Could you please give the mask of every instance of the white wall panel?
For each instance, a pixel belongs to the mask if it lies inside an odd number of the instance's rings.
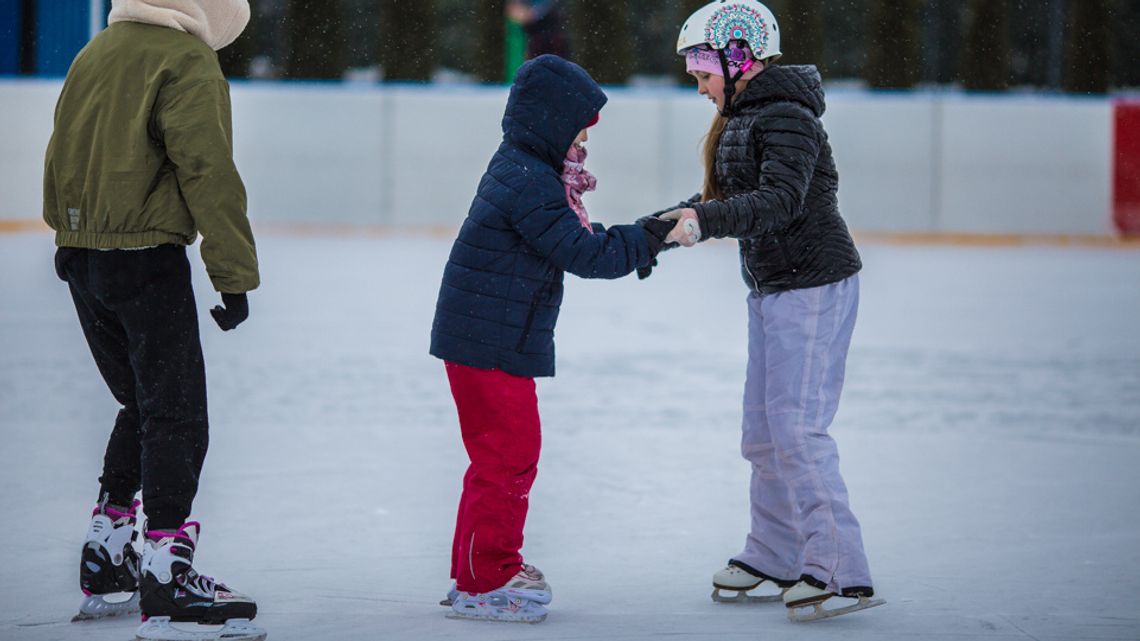
[[[873,93],[839,89],[830,94],[825,118],[840,173],[840,208],[854,229],[879,231],[1109,234],[1111,104],[1107,99],[907,93]],[[456,225],[464,218],[480,176],[499,142],[507,89],[475,87],[362,86],[314,83],[234,83],[235,156],[248,188],[251,216],[257,221],[351,224]],[[711,105],[689,88],[675,89],[612,89],[599,126],[591,131],[589,169],[599,177],[599,189],[585,200],[594,218],[609,224],[624,222],[692,195],[702,184],[700,144],[712,117]],[[0,80],[0,220],[40,218],[42,167],[59,81]]]

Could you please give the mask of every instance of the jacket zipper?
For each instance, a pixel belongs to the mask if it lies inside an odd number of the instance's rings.
[[[522,351],[529,336],[538,307],[540,303],[544,298],[551,283],[545,283],[541,289],[536,293],[530,305],[522,334],[514,351],[520,352]]]
[[[746,272],[752,280],[753,286],[753,291],[759,292],[760,290],[758,280],[753,273],[750,266],[749,254],[752,252],[745,252],[743,259],[744,267]],[[753,243],[749,242],[749,246]],[[750,246],[749,249],[753,249]]]

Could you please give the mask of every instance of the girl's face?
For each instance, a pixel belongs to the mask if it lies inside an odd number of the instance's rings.
[[[725,80],[722,76],[698,70],[688,72],[697,80],[699,94],[705,96],[716,105],[717,111],[723,113],[725,105]],[[750,80],[756,76],[764,69],[765,65],[760,62],[756,62],[749,71],[745,72],[741,79],[737,81],[735,89],[737,94],[741,92]]]
[[[696,79],[698,87],[698,93],[706,97],[715,104],[718,111],[723,112],[725,99],[724,94],[725,80],[722,76],[698,70],[694,70],[689,73]]]
[[[582,129],[574,140],[572,145],[576,146],[581,147],[583,143],[588,142],[588,129]]]

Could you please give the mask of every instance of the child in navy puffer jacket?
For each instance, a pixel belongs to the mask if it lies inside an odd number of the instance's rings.
[[[563,274],[567,271],[584,278],[619,278],[651,263],[674,223],[653,218],[607,229],[587,219],[580,195],[593,187],[593,179],[582,166],[586,128],[595,123],[607,96],[580,66],[547,54],[522,65],[515,79],[503,119],[503,141],[490,162],[446,265],[431,334],[431,354],[444,360],[471,464],[465,476],[452,551],[452,616],[530,622],[543,620],[552,595],[540,571],[524,563],[520,553],[530,488],[535,477],[540,445],[540,428],[534,377],[554,375],[554,329],[563,292]]]

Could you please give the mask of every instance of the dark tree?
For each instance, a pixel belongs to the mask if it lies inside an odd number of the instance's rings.
[[[625,82],[633,70],[632,57],[633,38],[631,37],[628,4],[611,0],[577,0],[573,8],[572,29],[574,37],[572,49],[575,54],[576,62],[585,68],[600,84],[620,84]]]
[[[677,17],[677,3],[658,0],[632,0],[628,3],[631,8],[631,15],[637,17],[632,21],[633,51],[638,53],[633,56],[633,73],[657,76],[673,75],[682,64],[680,57],[673,55],[680,26],[679,22],[684,16]]]
[[[962,46],[963,18],[966,13],[966,5],[960,0],[929,0],[923,10],[922,24],[923,58],[923,66],[922,81],[944,85],[956,82]]]
[[[978,91],[1001,91],[1009,88],[1010,62],[1009,9],[1008,0],[971,0],[969,22],[965,38],[965,49],[959,75],[964,89]]]
[[[1068,22],[1070,26],[1065,49],[1064,90],[1068,92],[1102,94],[1107,92],[1109,84],[1109,33],[1106,0],[1070,0]]]
[[[1110,2],[1109,21],[1112,31],[1112,45],[1110,58],[1112,71],[1111,75],[1114,86],[1136,88],[1140,87],[1140,65],[1135,62],[1140,59],[1140,40],[1137,36],[1140,32],[1140,3],[1135,0],[1114,0]]]
[[[824,35],[822,65],[827,70],[828,78],[859,78],[864,76],[868,51],[867,18],[871,0],[850,0],[846,2],[826,3],[823,15],[823,31]]]
[[[1009,81],[1011,86],[1024,86],[1049,87],[1050,78],[1056,74],[1050,74],[1050,62],[1052,41],[1051,32],[1053,25],[1053,10],[1049,5],[1063,0],[1049,0],[1040,4],[1017,2],[1009,3],[1008,13],[1010,46],[1009,69]]]
[[[384,0],[381,4],[381,35],[380,58],[386,81],[429,81],[439,61],[441,47],[437,44],[434,4],[433,0]]]
[[[505,58],[505,34],[506,24],[504,0],[488,0],[476,3],[474,28],[477,33],[476,49],[470,53],[474,61],[473,70],[480,81],[490,83],[501,83],[513,80],[504,78]]]
[[[868,41],[868,57],[863,76],[871,88],[890,88],[897,89],[914,87],[921,75],[922,63],[919,36],[919,24],[922,0],[874,0],[870,8],[867,31]]]
[[[340,79],[347,66],[345,40],[342,28],[339,3],[325,0],[290,0],[288,15],[286,19],[290,48],[288,52],[287,77],[305,79]]]
[[[825,69],[827,65],[823,55],[823,32],[824,16],[822,0],[786,0],[767,4],[776,16],[780,32],[782,57],[779,62],[786,64],[813,64]]]

